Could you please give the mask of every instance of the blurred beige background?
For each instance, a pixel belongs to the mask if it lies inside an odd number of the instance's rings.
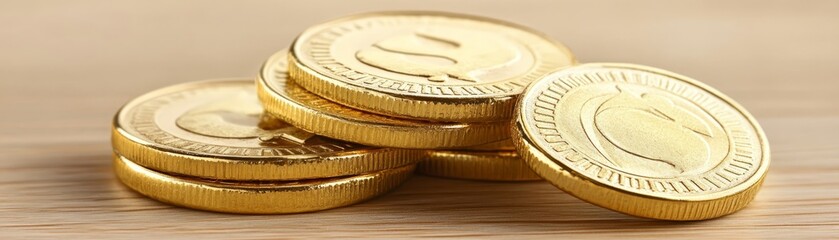
[[[511,235],[599,237],[697,236],[751,238],[793,237],[802,234],[836,237],[839,230],[839,149],[839,82],[839,1],[384,1],[0,1],[0,173],[0,236],[74,236],[139,237],[147,235],[225,237],[216,233],[230,233],[253,237],[350,236],[403,237],[407,236],[500,237]],[[475,182],[418,177],[390,195],[360,205],[313,214],[282,216],[245,216],[217,214],[180,209],[142,198],[115,182],[110,171],[109,125],[112,114],[128,100],[150,90],[176,83],[212,78],[253,77],[263,60],[286,45],[307,26],[344,15],[375,10],[439,10],[482,15],[519,23],[547,33],[570,47],[582,62],[627,62],[649,65],[688,75],[713,86],[740,102],[756,116],[769,136],[773,156],[769,179],[753,205],[743,211],[719,220],[688,224],[672,224],[632,218],[585,204],[541,182],[521,184]]]

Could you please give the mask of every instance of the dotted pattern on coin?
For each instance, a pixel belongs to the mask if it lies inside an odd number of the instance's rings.
[[[516,143],[526,149],[526,144],[531,144],[547,157],[540,160],[528,159],[543,177],[556,179],[557,172],[548,171],[541,163],[556,169],[567,170],[574,176],[601,184],[636,197],[688,202],[693,201],[714,201],[758,188],[768,166],[768,145],[762,131],[752,117],[734,102],[712,89],[688,78],[660,70],[641,66],[621,64],[586,64],[552,73],[533,85],[523,97],[517,125],[525,139]],[[647,209],[621,205],[620,194],[614,199],[584,199],[606,207],[647,217],[683,220],[709,218],[732,212],[752,199],[753,193],[736,203],[725,206],[701,205],[682,205],[678,211],[667,212],[664,205]],[[563,185],[573,194],[587,189],[572,189],[580,186]]]
[[[484,121],[510,118],[513,101],[532,80],[556,68],[574,63],[572,54],[563,46],[525,28],[500,21],[470,16],[428,12],[386,12],[353,16],[322,24],[308,29],[294,42],[290,55],[290,74],[306,89],[339,103],[382,114],[441,121]]]
[[[195,176],[219,179],[255,180],[318,178],[353,174],[402,166],[418,161],[422,153],[418,151],[370,147],[314,135],[275,119],[266,118],[254,91],[255,87],[252,80],[228,80],[196,82],[173,86],[149,93],[127,104],[116,116],[113,140],[116,151],[147,167],[157,170]]]

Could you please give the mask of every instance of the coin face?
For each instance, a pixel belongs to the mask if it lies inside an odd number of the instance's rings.
[[[359,173],[350,171],[372,171],[379,167],[388,168],[402,166],[419,157],[419,153],[403,150],[369,147],[315,135],[287,124],[275,118],[263,116],[263,110],[254,91],[255,87],[252,80],[231,80],[195,82],[174,86],[149,93],[134,100],[121,109],[115,118],[114,144],[117,151],[145,166],[158,170],[202,177],[221,179],[245,179],[249,180],[268,179],[318,178]],[[401,159],[381,159],[399,156]],[[327,171],[332,168],[339,171]]]
[[[356,175],[317,179],[290,181],[232,181],[212,180],[181,175],[172,175],[146,168],[122,156],[114,155],[113,166],[118,179],[130,188],[148,197],[164,202],[191,208],[221,212],[267,214],[310,212],[340,207],[360,202],[384,193],[398,186],[410,177],[415,167],[414,164]]]
[[[159,147],[196,155],[204,155],[218,157],[244,157],[287,156],[328,153],[339,151],[351,151],[368,148],[363,146],[313,135],[281,122],[270,128],[259,127],[260,120],[263,110],[256,97],[252,81],[237,81],[207,82],[184,85],[176,89],[171,88],[167,91],[151,93],[127,105],[120,113],[117,119],[119,126],[132,136],[140,138]]]
[[[502,140],[509,136],[509,121],[471,123],[434,122],[399,118],[371,113],[342,105],[323,98],[297,85],[295,81],[290,81],[285,67],[287,63],[285,51],[280,51],[265,63],[257,83],[259,97],[268,112],[274,113],[283,120],[308,131],[332,138],[374,146],[420,149],[464,147],[484,144]]]
[[[522,98],[515,127],[520,138],[516,145],[530,156],[529,162],[538,173],[558,186],[585,200],[623,212],[646,217],[681,220],[703,219],[727,214],[745,206],[753,197],[760,185],[769,163],[768,144],[762,131],[754,119],[741,107],[720,93],[694,80],[658,69],[628,64],[584,64],[550,74],[532,85]],[[620,201],[629,199],[640,203],[630,206]],[[565,170],[576,178],[567,180]],[[606,195],[591,195],[603,190]]]
[[[539,34],[519,26],[495,20],[470,16],[429,12],[386,12],[351,16],[307,29],[294,43],[291,52],[291,74],[304,88],[337,102],[374,112],[405,117],[438,120],[468,121],[510,118],[513,100],[531,81],[553,69],[574,63],[573,57],[565,47]],[[384,99],[414,105],[381,104]]]

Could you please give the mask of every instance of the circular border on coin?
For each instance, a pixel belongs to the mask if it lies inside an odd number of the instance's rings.
[[[365,112],[330,101],[304,89],[293,82],[288,81],[286,55],[286,51],[280,51],[266,62],[257,81],[258,95],[266,110],[284,121],[304,130],[328,137],[373,146],[421,149],[449,148],[473,146],[503,140],[509,137],[509,121],[471,123],[456,123],[434,122],[396,118]]]
[[[744,207],[754,198],[762,183],[769,165],[769,146],[764,133],[755,119],[738,104],[718,91],[693,79],[660,69],[632,64],[606,63],[589,63],[562,69],[547,75],[529,86],[519,103],[513,127],[513,138],[518,151],[529,165],[541,176],[557,187],[581,199],[603,207],[636,216],[658,219],[675,220],[700,220],[718,217],[732,213]],[[568,109],[558,109],[565,97],[597,84],[617,84],[634,84],[656,90],[667,91],[692,102],[715,118],[720,118],[731,145],[721,161],[706,171],[686,176],[652,177],[634,174],[598,161],[600,155],[594,156],[586,153],[580,145],[569,141],[573,134],[559,129],[557,117],[568,118]]]
[[[554,69],[575,63],[574,56],[567,47],[534,30],[515,24],[489,18],[459,14],[439,12],[402,11],[360,14],[330,21],[307,29],[293,42],[289,56],[289,71],[291,76],[304,88],[327,99],[359,109],[385,115],[436,121],[473,122],[495,121],[510,118],[516,100],[525,87],[532,81]],[[534,65],[522,74],[499,82],[489,82],[467,87],[433,83],[413,83],[391,77],[385,77],[361,71],[337,61],[329,49],[330,43],[349,33],[379,26],[388,26],[401,23],[436,24],[465,24],[475,28],[496,28],[492,32],[519,44],[534,56]],[[322,48],[316,53],[306,51],[313,43]],[[319,38],[322,33],[328,33],[329,37]],[[322,66],[325,62],[333,63],[334,66]],[[372,80],[382,80],[388,84]]]
[[[120,181],[130,188],[141,194],[165,203],[197,209],[220,212],[252,214],[274,214],[311,212],[351,205],[380,195],[397,187],[410,177],[416,165],[410,165],[353,176],[319,179],[279,182],[263,181],[251,182],[217,181],[184,176],[169,175],[145,168],[115,153],[113,162],[116,175]]]
[[[495,151],[497,152],[483,151],[445,150],[433,150],[428,151],[426,159],[418,163],[416,172],[420,174],[441,177],[461,179],[493,181],[537,181],[542,179],[525,163],[515,151]]]
[[[160,129],[152,120],[142,121],[142,125],[135,124],[135,116],[140,106],[148,105],[152,107],[141,116],[154,117],[156,109],[173,101],[182,101],[203,92],[233,88],[255,89],[253,80],[209,80],[176,85],[149,92],[131,101],[119,110],[113,120],[112,137],[112,144],[116,152],[145,167],[159,171],[205,178],[231,180],[288,180],[322,178],[353,175],[414,164],[422,158],[424,153],[418,150],[371,147],[333,140],[341,145],[304,148],[306,147],[284,149],[270,146],[261,146],[257,148],[224,146],[184,139]]]

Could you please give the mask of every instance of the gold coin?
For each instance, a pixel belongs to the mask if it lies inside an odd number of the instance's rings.
[[[383,12],[350,16],[306,29],[294,42],[290,54],[290,74],[302,87],[318,95],[341,104],[384,115],[427,120],[459,122],[496,121],[512,118],[513,106],[518,96],[530,82],[554,69],[574,63],[573,55],[566,47],[541,34],[521,26],[488,18],[437,12]]]
[[[597,205],[632,215],[650,218],[673,220],[698,220],[718,217],[732,213],[744,207],[754,198],[762,183],[769,164],[769,145],[763,132],[754,118],[735,102],[716,90],[690,78],[655,68],[629,64],[591,63],[564,69],[547,75],[530,86],[522,97],[515,120],[514,141],[522,156],[538,174],[559,188],[579,198]]]
[[[477,123],[454,123],[436,122],[402,119],[369,113],[344,106],[322,98],[288,81],[287,68],[286,51],[280,51],[266,62],[257,81],[259,97],[268,112],[275,114],[278,118],[300,128],[320,135],[357,143],[374,146],[423,149],[460,147],[484,144],[509,138],[509,121]]]
[[[253,80],[231,80],[194,82],[169,87],[148,93],[126,104],[115,116],[112,138],[115,151],[145,167],[160,171],[206,178],[233,180],[283,180],[317,178],[351,175],[398,167],[415,163],[423,157],[423,151],[370,147],[332,139],[312,134],[276,120],[268,119],[260,123],[260,115],[264,112],[257,99]]]
[[[429,151],[426,160],[420,162],[417,166],[417,173],[434,176],[463,179],[497,181],[525,181],[542,180],[519,156],[515,151],[510,151],[488,152],[486,151],[440,150],[438,151]]]
[[[320,179],[289,181],[232,181],[210,180],[178,175],[170,175],[145,168],[124,157],[114,154],[114,166],[116,175],[126,186],[148,197],[171,204],[198,209],[221,212],[259,214],[294,213],[317,211],[351,205],[380,195],[393,189],[409,178],[415,167],[413,164],[359,175]]]
[[[480,145],[473,146],[461,148],[461,150],[482,151],[516,151],[515,147],[511,139],[506,139],[497,141]]]

